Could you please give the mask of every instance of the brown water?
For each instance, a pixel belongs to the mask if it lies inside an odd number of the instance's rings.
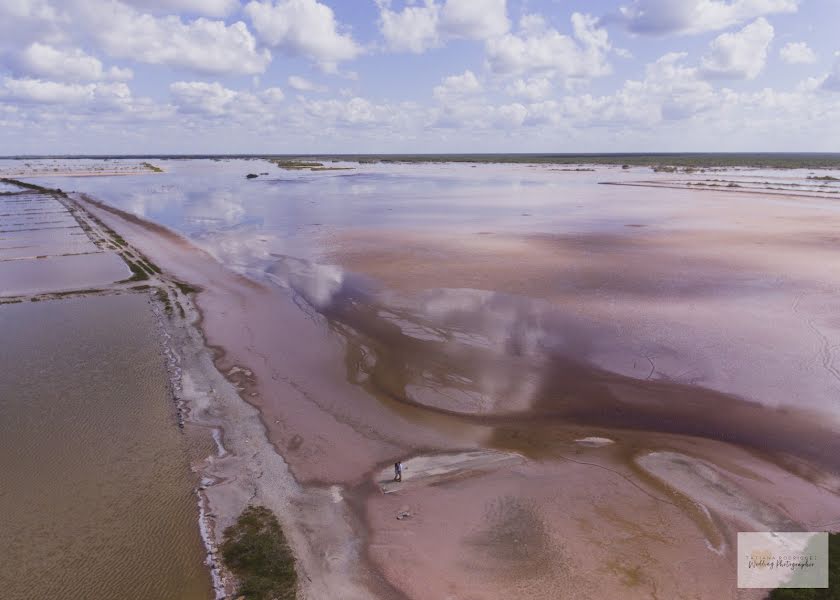
[[[197,510],[187,458],[187,440],[177,428],[154,317],[143,294],[0,305],[0,474],[0,594],[5,600],[58,598],[157,599],[194,599],[211,597],[210,584],[196,522]]]

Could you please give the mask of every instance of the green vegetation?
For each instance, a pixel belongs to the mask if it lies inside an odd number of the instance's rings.
[[[155,293],[157,298],[164,306],[165,311],[167,315],[172,315],[172,305],[170,301],[169,296],[164,288],[157,288]]]
[[[114,244],[119,247],[126,247],[128,244],[121,236],[111,229],[103,225],[103,227],[105,230],[111,237]]]
[[[138,263],[151,275],[157,274],[161,274],[162,270],[145,256],[141,254],[138,259]]]
[[[250,505],[244,510],[235,523],[224,531],[224,539],[220,549],[224,563],[239,581],[238,595],[244,596],[248,600],[290,600],[296,598],[297,580],[294,557],[288,545],[275,515],[266,507]]]
[[[49,192],[58,191],[60,190],[54,190],[37,185],[13,179],[5,178],[0,178],[0,182],[6,183],[11,185],[15,185],[19,187],[36,191],[45,192]]]
[[[779,588],[772,591],[767,595],[767,600],[840,600],[840,533],[829,533],[829,588]]]
[[[40,295],[40,299],[60,299],[68,296],[98,294],[105,290],[92,288],[90,289],[85,289],[56,292]]]
[[[827,176],[809,176],[808,178],[809,180],[826,181],[840,181],[840,178],[835,177],[826,175]]]
[[[144,162],[143,161],[142,166],[149,170],[153,172],[160,173],[164,171],[160,168],[148,162]]]
[[[325,166],[320,162],[304,162],[296,160],[270,159],[270,162],[272,162],[280,168],[291,170],[295,170],[319,168],[323,168]]]
[[[119,255],[127,264],[132,274],[130,278],[116,282],[119,283],[127,283],[131,282],[144,281],[149,279],[149,275],[146,270],[134,262],[124,253],[119,253]]]
[[[320,161],[319,166],[325,161],[344,161],[362,164],[383,163],[455,163],[459,162],[482,163],[512,163],[588,165],[644,166],[648,167],[665,166],[703,168],[751,167],[758,168],[800,168],[817,169],[840,168],[840,154],[836,153],[658,153],[642,154],[629,153],[625,154],[387,154],[379,155],[363,154],[290,156],[270,155],[263,157],[276,164],[289,163],[294,168],[306,168],[305,165]]]
[[[183,294],[188,295],[192,293],[196,293],[200,291],[200,288],[198,288],[189,284],[183,282],[177,281],[173,281],[174,284]]]

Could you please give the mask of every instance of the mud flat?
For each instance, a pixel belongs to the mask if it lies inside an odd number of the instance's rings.
[[[218,428],[216,453],[195,465],[204,478],[202,503],[208,540],[214,541],[247,503],[265,504],[277,513],[298,558],[302,597],[386,598],[511,597],[553,598],[571,589],[576,597],[686,597],[759,598],[763,593],[736,589],[734,543],[737,531],[760,525],[797,530],[834,529],[840,521],[833,355],[835,324],[826,308],[835,275],[810,263],[814,255],[829,257],[831,243],[806,244],[792,254],[774,253],[782,273],[759,242],[798,249],[793,231],[782,227],[739,243],[727,228],[708,232],[714,215],[679,202],[675,211],[693,214],[697,230],[664,235],[499,236],[532,259],[530,275],[520,280],[513,263],[480,233],[450,242],[426,231],[400,236],[358,230],[336,238],[335,255],[358,272],[377,275],[391,290],[368,290],[335,268],[279,257],[268,268],[233,271],[171,230],[78,194],[75,201],[164,271],[163,280],[186,282],[201,290],[189,299],[167,287],[185,315],[173,310],[171,346],[182,377],[178,395],[188,410],[186,426]],[[786,213],[773,204],[760,224],[786,218],[812,232],[827,227],[820,215]],[[398,265],[376,262],[379,256],[399,257],[404,242],[447,257],[445,264],[407,255]],[[628,232],[645,231],[658,207],[634,207]],[[797,335],[780,355],[762,346],[791,331]],[[386,481],[396,459],[407,465],[405,486]],[[514,288],[524,280],[557,284],[550,294]],[[793,405],[771,391],[778,379],[788,391],[801,387]],[[756,348],[772,367],[757,367],[747,355]],[[713,284],[696,283],[685,271],[708,274]],[[749,343],[730,344],[732,330],[744,333]],[[777,330],[760,329],[760,322],[774,316]],[[475,276],[470,290],[458,270]],[[754,214],[741,204],[734,215]],[[720,317],[730,328],[710,327]],[[550,271],[558,255],[561,273]],[[232,589],[221,573],[220,588]]]

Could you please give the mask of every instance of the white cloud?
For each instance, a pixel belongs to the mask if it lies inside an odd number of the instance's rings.
[[[131,93],[128,87],[123,83],[90,83],[86,84],[57,82],[30,78],[5,78],[3,86],[0,90],[0,100],[12,100],[23,103],[48,104],[79,104],[95,102],[102,104],[119,105],[131,100]]]
[[[238,96],[236,91],[226,88],[217,82],[210,83],[204,82],[182,82],[170,84],[170,91],[179,109],[188,112],[198,112],[213,115],[223,115]]]
[[[760,73],[766,63],[768,48],[774,36],[774,28],[762,17],[737,32],[722,34],[712,41],[710,45],[711,53],[702,59],[701,64],[704,74],[708,77],[716,78],[753,79]]]
[[[42,42],[55,43],[63,42],[67,36],[63,30],[69,21],[68,17],[61,11],[56,9],[48,0],[0,0],[0,52],[4,47],[10,51],[18,51],[20,47],[37,40]]]
[[[317,63],[326,71],[335,71],[338,63],[354,59],[362,53],[362,49],[354,40],[351,35],[340,32],[333,12],[330,7],[315,0],[278,0],[274,2],[253,1],[246,5],[245,10],[262,42],[293,56],[303,56]]]
[[[112,66],[107,71],[107,78],[114,80],[121,81],[127,81],[133,78],[134,75],[132,70],[129,68],[123,68]]]
[[[178,16],[157,17],[147,14],[142,14],[130,7],[116,2],[104,3],[80,3],[77,19],[109,55],[152,64],[163,64],[209,74],[254,74],[263,72],[272,58],[268,50],[258,50],[255,39],[242,21],[231,24],[201,18],[184,23]]]
[[[344,100],[336,99],[309,101],[302,103],[307,114],[318,122],[334,125],[353,126],[387,126],[395,121],[397,108],[386,104],[377,104],[360,97],[354,97]]]
[[[123,0],[123,2],[133,5],[142,10],[175,13],[185,13],[213,17],[223,17],[232,13],[239,5],[239,0]]]
[[[2,16],[4,21],[8,19],[14,19],[13,25],[19,25],[23,22],[29,20],[36,20],[49,22],[61,19],[61,12],[54,7],[49,0],[4,0],[0,5],[0,16]]]
[[[812,49],[804,42],[789,42],[782,47],[779,52],[780,57],[785,63],[792,64],[806,64],[815,63],[817,59],[816,55]]]
[[[768,14],[797,12],[798,0],[635,0],[630,6],[621,7],[619,14],[606,16],[604,22],[619,21],[634,33],[658,35],[677,34],[693,34],[724,29]]]
[[[271,87],[266,89],[261,92],[259,96],[264,103],[268,105],[276,104],[282,101],[285,97],[284,92],[279,88],[275,87]]]
[[[555,126],[563,124],[585,127],[604,126],[622,129],[631,129],[637,127],[649,128],[663,123],[680,121],[693,118],[713,109],[718,101],[713,87],[701,78],[698,69],[681,64],[686,57],[686,53],[668,53],[646,67],[644,80],[629,80],[612,94],[601,96],[586,94],[565,96],[559,101],[545,101],[528,105],[529,113],[526,123],[533,125],[545,124]]]
[[[822,82],[821,87],[824,89],[829,91],[840,92],[840,57],[835,62],[831,71]]]
[[[55,80],[68,81],[96,81],[108,78],[119,80],[126,80],[132,77],[132,70],[113,67],[106,71],[98,58],[89,55],[77,48],[60,50],[49,45],[35,42],[22,51],[17,60],[17,68],[27,75]]]
[[[440,21],[441,31],[446,35],[458,38],[482,40],[501,35],[507,32],[510,26],[506,10],[506,0],[446,0],[441,10]]]
[[[436,86],[433,91],[433,95],[439,100],[446,100],[462,96],[476,93],[482,90],[482,86],[472,71],[466,70],[462,75],[454,75],[444,78],[441,85]]]
[[[422,6],[404,6],[401,11],[392,10],[390,0],[377,0],[380,7],[380,29],[390,49],[394,51],[405,51],[421,53],[430,48],[440,46],[448,39],[459,39],[484,40],[504,34],[508,31],[510,24],[507,17],[506,0],[445,0],[442,4],[432,0],[426,0]]]
[[[488,66],[495,74],[520,76],[529,73],[542,73],[549,77],[590,78],[608,74],[611,69],[605,58],[610,46],[606,30],[597,27],[595,18],[575,12],[571,18],[574,33],[572,37],[560,33],[547,25],[542,17],[535,15],[527,15],[521,19],[518,32],[489,40],[485,46]]]
[[[522,97],[529,100],[534,101],[546,98],[550,95],[553,87],[551,80],[546,77],[536,77],[525,80],[523,79],[518,79],[506,87],[506,92],[511,95]]]
[[[289,86],[298,91],[310,91],[321,92],[326,91],[326,87],[317,84],[297,75],[293,75],[288,77]]]
[[[6,78],[0,94],[3,99],[23,102],[48,103],[52,104],[65,103],[78,103],[92,100],[95,84],[70,84],[34,79],[20,79]]]
[[[244,118],[249,118],[254,115],[268,116],[272,114],[276,104],[283,100],[285,94],[278,88],[269,88],[258,93],[254,93],[229,89],[216,82],[209,83],[196,81],[190,82],[180,81],[171,84],[169,88],[176,105],[181,112],[201,114],[213,117]]]
[[[407,6],[401,12],[392,11],[384,2],[380,8],[380,29],[387,42],[390,49],[394,51],[405,51],[420,53],[441,44],[438,28],[439,24],[439,6],[432,0],[426,0],[425,6]]]

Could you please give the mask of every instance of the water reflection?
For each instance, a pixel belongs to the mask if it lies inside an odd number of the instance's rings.
[[[615,337],[602,324],[560,313],[549,303],[502,293],[467,289],[430,291],[413,298],[400,298],[339,270],[283,257],[267,270],[272,280],[292,290],[314,310],[326,317],[347,343],[346,364],[349,379],[391,405],[420,407],[438,413],[495,425],[516,424],[523,436],[538,422],[683,434],[732,442],[764,452],[794,454],[834,469],[840,467],[840,442],[829,426],[809,414],[773,409],[739,397],[666,379],[638,379],[596,367],[586,357],[616,344]]]

